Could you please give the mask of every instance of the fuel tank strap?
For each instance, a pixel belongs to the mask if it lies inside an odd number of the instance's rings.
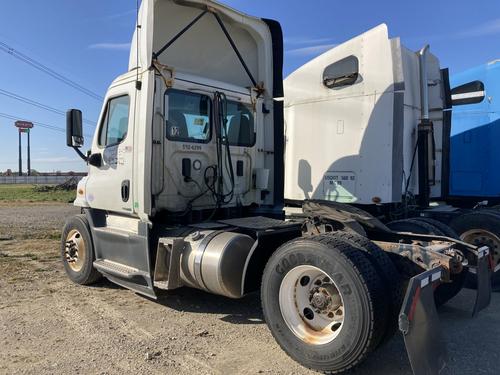
[[[196,280],[198,281],[200,285],[204,290],[209,291],[209,290],[205,283],[203,279],[202,272],[202,261],[204,253],[209,243],[218,235],[225,232],[224,230],[219,230],[210,233],[202,240],[196,252],[194,263],[194,271]]]

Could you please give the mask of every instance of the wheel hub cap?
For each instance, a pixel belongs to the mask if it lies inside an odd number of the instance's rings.
[[[494,234],[486,230],[480,229],[473,229],[463,233],[460,237],[462,241],[467,242],[479,247],[482,246],[489,246],[491,257],[492,255],[494,265],[496,266],[500,264],[500,239]]]
[[[68,233],[66,238],[65,245],[65,249],[64,256],[65,260],[69,266],[73,271],[77,272],[81,270],[85,261],[86,255],[86,250],[85,243],[82,236],[78,230],[74,229]]]
[[[335,339],[341,331],[344,321],[344,302],[341,294],[332,279],[323,271],[316,267],[308,265],[301,265],[290,270],[283,279],[280,287],[279,296],[280,309],[284,320],[291,331],[300,339],[310,344],[317,345],[323,345]]]

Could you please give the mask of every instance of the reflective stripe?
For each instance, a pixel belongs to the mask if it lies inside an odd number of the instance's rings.
[[[479,259],[488,255],[489,253],[489,248],[485,246],[478,249],[478,257]]]
[[[436,280],[440,279],[441,275],[441,272],[437,272],[433,274],[432,274],[431,278],[432,282],[436,281]]]
[[[429,279],[427,276],[425,279],[421,280],[421,288],[423,288],[429,284]]]
[[[455,94],[452,95],[452,100],[466,99],[470,98],[483,97],[485,96],[485,92],[484,90],[482,91],[478,91],[465,93]]]

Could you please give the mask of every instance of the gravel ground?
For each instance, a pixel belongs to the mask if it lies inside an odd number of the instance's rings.
[[[68,281],[58,258],[59,242],[55,237],[67,216],[80,211],[70,205],[35,205],[11,207],[0,205],[0,235],[13,239],[0,241],[0,374],[7,374],[216,374],[313,374],[287,357],[276,344],[263,321],[258,295],[251,295],[236,301],[189,289],[182,289],[164,294],[155,302],[104,281],[94,287],[80,287]],[[492,305],[475,319],[469,317],[475,293],[465,290],[440,311],[440,317],[448,343],[450,361],[445,374],[498,374],[500,333],[500,294],[493,295]],[[402,339],[399,334],[356,369],[355,374],[411,374]]]

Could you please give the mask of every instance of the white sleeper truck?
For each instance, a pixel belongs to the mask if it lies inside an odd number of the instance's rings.
[[[299,206],[303,200],[314,199],[353,204],[381,218],[393,230],[455,237],[478,246],[489,246],[494,271],[500,271],[500,211],[483,207],[480,203],[474,210],[457,207],[458,200],[449,198],[451,110],[454,96],[449,84],[448,69],[441,69],[439,61],[426,46],[416,53],[403,46],[399,38],[389,38],[386,24],[382,24],[330,50],[304,65],[288,76],[284,81],[285,97],[286,150],[285,199],[290,206]]]
[[[444,236],[394,232],[369,213],[342,203],[313,200],[305,201],[301,220],[284,220],[284,138],[283,101],[275,100],[283,97],[282,65],[283,55],[282,33],[279,22],[247,16],[216,2],[205,0],[143,0],[131,49],[129,71],[114,80],[106,94],[99,122],[88,153],[83,153],[82,114],[76,108],[67,112],[67,142],[88,164],[88,174],[78,185],[75,203],[83,213],[68,219],[63,230],[61,252],[65,270],[72,281],[87,286],[102,277],[153,299],[161,291],[190,286],[233,299],[260,290],[264,317],[276,341],[292,358],[308,368],[328,372],[341,372],[352,368],[399,330],[403,333],[411,365],[416,374],[434,374],[446,363],[446,350],[440,334],[435,303],[444,303],[461,285],[455,281],[472,266],[476,271],[478,287],[474,314],[489,305],[490,296],[488,250]]]

